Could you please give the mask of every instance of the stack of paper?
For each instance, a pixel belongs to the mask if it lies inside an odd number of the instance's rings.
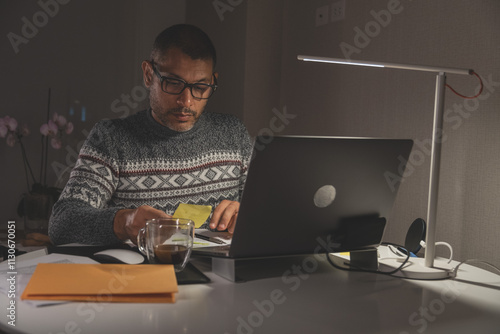
[[[20,299],[47,300],[83,301],[150,303],[175,303],[175,295],[178,291],[176,276],[172,265],[146,265],[106,264],[44,263],[39,263]]]

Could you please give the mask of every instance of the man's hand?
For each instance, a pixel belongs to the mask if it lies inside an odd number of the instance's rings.
[[[211,229],[222,231],[228,228],[228,232],[233,233],[240,205],[240,203],[235,201],[223,200],[215,209],[212,215],[212,217],[209,225]]]
[[[145,225],[147,220],[158,218],[170,218],[171,216],[162,211],[146,205],[142,205],[136,209],[124,209],[117,211],[114,220],[114,233],[119,239],[124,241],[130,239],[135,245],[137,242],[137,236],[139,232]]]

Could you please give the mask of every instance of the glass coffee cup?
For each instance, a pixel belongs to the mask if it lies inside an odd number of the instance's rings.
[[[169,264],[173,265],[176,272],[182,271],[189,260],[193,246],[194,232],[194,223],[192,220],[179,218],[157,218],[148,220],[145,227],[140,230],[137,239],[137,244],[139,249],[147,258],[150,264]]]

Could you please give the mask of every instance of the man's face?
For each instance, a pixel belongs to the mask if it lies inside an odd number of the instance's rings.
[[[160,80],[154,73],[151,63],[144,61],[142,65],[144,80],[146,87],[150,89],[150,105],[152,109],[152,114],[155,120],[161,124],[175,131],[182,132],[190,130],[199,118],[204,110],[208,100],[204,99],[197,99],[193,97],[189,88],[185,88],[181,94],[177,95],[169,94],[162,91]],[[198,83],[213,84],[213,69],[211,60],[194,60],[177,48],[170,48],[163,57],[159,59],[155,59],[155,66],[162,76],[183,80],[188,83]]]

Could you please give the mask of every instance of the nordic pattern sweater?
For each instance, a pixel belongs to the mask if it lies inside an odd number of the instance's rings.
[[[113,233],[113,220],[117,211],[124,208],[136,208],[145,204],[172,215],[179,203],[217,206],[224,199],[239,201],[242,192],[252,149],[251,140],[243,124],[234,116],[205,111],[191,130],[184,132],[175,132],[157,123],[153,118],[149,109],[126,118],[102,121],[95,125],[81,149],[78,160],[60,197],[54,206],[49,226],[49,236],[55,244],[73,243],[96,244],[112,244],[121,242]]]

